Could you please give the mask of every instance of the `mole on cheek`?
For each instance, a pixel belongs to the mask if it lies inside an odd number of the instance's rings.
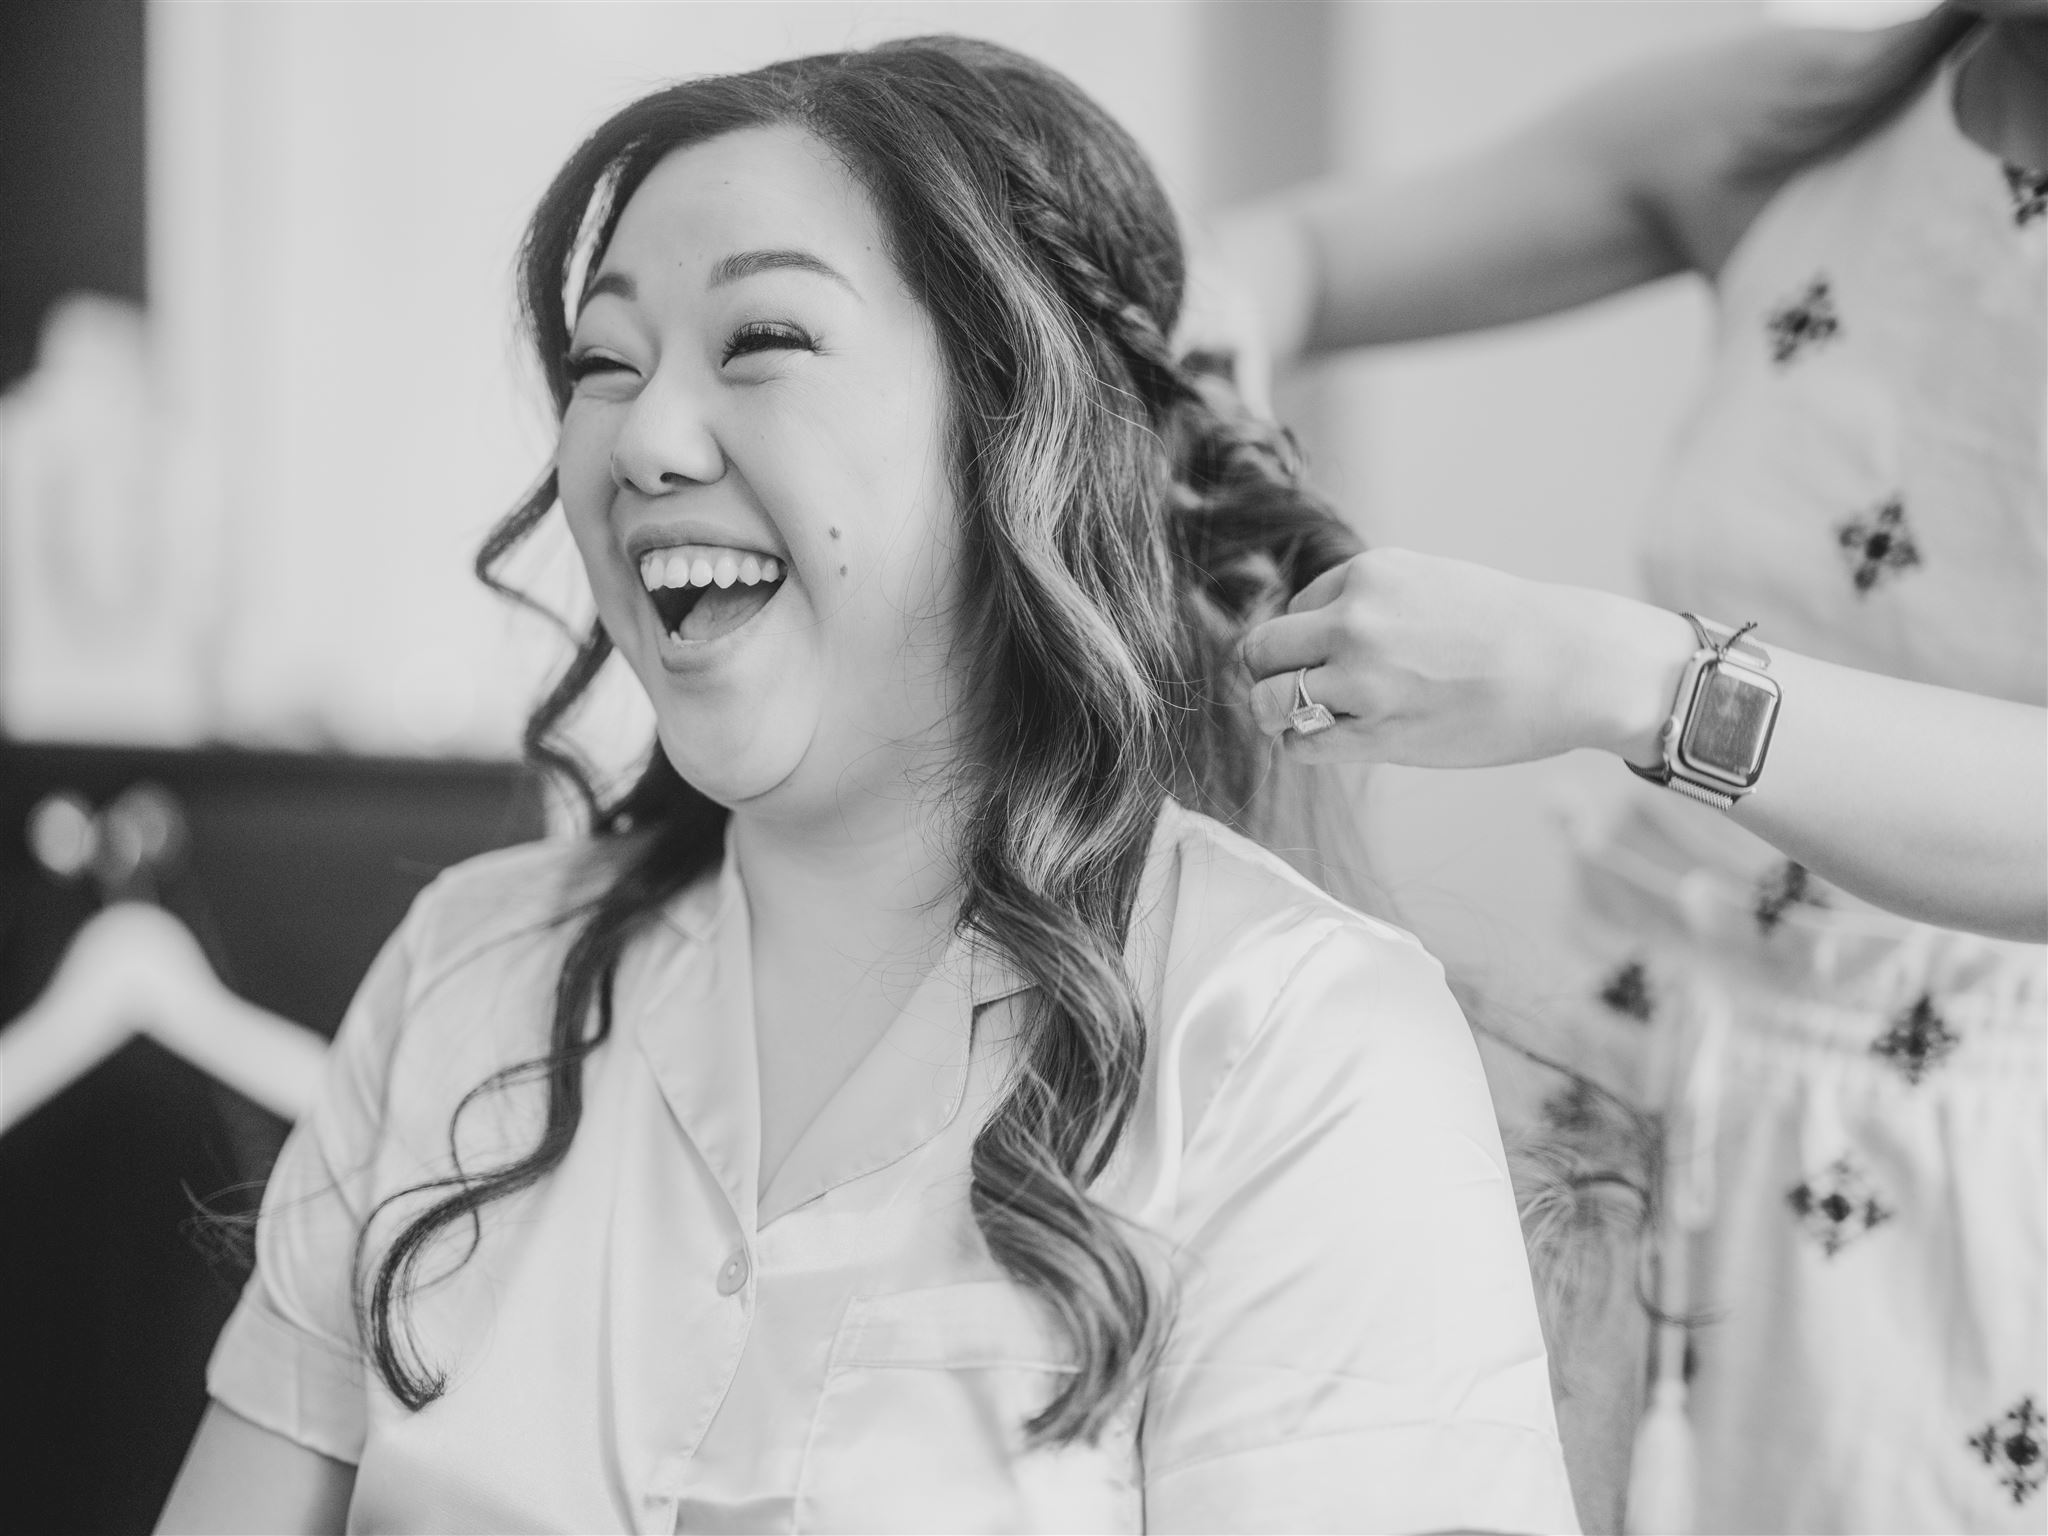
[[[829,528],[829,534],[832,539],[836,540],[841,537],[841,531],[838,527],[834,526]]]
[[[842,565],[839,569],[839,574],[845,577],[848,573],[848,568],[846,565]]]

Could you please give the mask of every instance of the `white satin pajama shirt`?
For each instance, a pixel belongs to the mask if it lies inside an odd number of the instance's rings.
[[[370,973],[334,1045],[318,1105],[289,1138],[265,1194],[256,1271],[212,1356],[208,1390],[235,1413],[356,1468],[352,1531],[1576,1530],[1528,1271],[1493,1111],[1471,1038],[1436,963],[1405,933],[1342,908],[1252,844],[1169,803],[1149,854],[1129,952],[1151,1028],[1139,1111],[1096,1196],[1147,1229],[1135,1242],[1174,1267],[1179,1304],[1164,1364],[1095,1446],[1025,1450],[1020,1428],[1072,1367],[1058,1328],[989,1257],[968,1208],[970,1147],[1012,1068],[1025,985],[984,947],[960,939],[761,1191],[747,901],[733,861],[674,900],[621,964],[614,1033],[586,1064],[584,1118],[565,1162],[535,1189],[487,1208],[474,1254],[460,1228],[430,1250],[412,1315],[417,1348],[448,1389],[422,1412],[404,1410],[367,1366],[350,1306],[351,1245],[378,1199],[449,1168],[449,1125],[459,1099],[495,1069],[541,1052],[569,928],[549,924],[579,859],[565,844],[532,845],[460,865],[423,895]],[[461,1119],[459,1148],[472,1171],[533,1144],[543,1093],[532,1085],[481,1098]],[[374,1222],[373,1255],[420,1202],[411,1196]]]

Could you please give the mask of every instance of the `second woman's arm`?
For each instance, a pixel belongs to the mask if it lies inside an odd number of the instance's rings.
[[[1253,630],[1243,652],[1257,682],[1252,699],[1262,726],[1306,759],[1377,761],[1432,767],[1477,767],[1538,759],[1589,746],[1650,767],[1683,670],[1698,642],[1679,615],[1605,593],[1522,580],[1481,566],[1398,550],[1374,550],[1326,573],[1297,596],[1288,613]],[[2048,942],[2048,710],[1842,667],[1785,651],[1759,633],[1784,696],[1760,781],[1730,814],[1737,822],[1837,886],[1871,903],[1920,921],[2028,942]],[[1285,729],[1301,668],[1311,697],[1341,716],[1335,728],[1309,739]]]
[[[1602,81],[1517,133],[1461,160],[1399,180],[1337,178],[1297,187],[1218,218],[1196,265],[1181,340],[1187,349],[1253,355],[1240,373],[1256,395],[1262,366],[1331,350],[1415,340],[1511,323],[1565,310],[1683,269],[1714,275],[1764,202],[1793,171],[1869,127],[1902,100],[1972,22],[1967,13],[1948,7],[1885,31],[1768,30],[1714,47],[1650,61]]]

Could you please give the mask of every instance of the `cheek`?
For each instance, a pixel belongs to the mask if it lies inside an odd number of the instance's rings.
[[[602,574],[607,566],[600,556],[607,547],[609,512],[613,489],[610,471],[609,438],[572,407],[560,433],[555,460],[558,493],[570,531],[594,588],[602,598]]]
[[[608,469],[609,438],[597,421],[592,420],[587,410],[572,404],[561,425],[554,458],[558,487],[564,506],[573,518],[608,499],[610,484]]]
[[[816,550],[821,586],[868,621],[898,631],[925,628],[934,612],[948,608],[957,560],[958,522],[937,392],[923,379],[912,379],[910,388],[872,393],[859,426],[834,433],[835,481],[843,493],[827,518]]]
[[[941,432],[935,425],[914,436],[906,434],[900,469],[903,516],[893,547],[893,598],[906,622],[927,639],[937,626],[950,627],[959,587],[962,543],[962,519]]]
[[[817,555],[828,607],[847,628],[857,633],[871,660],[890,658],[902,647],[923,653],[949,624],[957,580],[958,552],[957,518],[949,484],[919,473],[899,472],[873,477],[858,504],[845,505],[829,520]]]

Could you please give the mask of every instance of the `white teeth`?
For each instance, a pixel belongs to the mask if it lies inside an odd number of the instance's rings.
[[[649,551],[639,559],[639,574],[643,585],[648,591],[711,586],[729,588],[737,583],[749,586],[779,580],[783,572],[782,561],[750,551],[720,546],[693,545]]]

